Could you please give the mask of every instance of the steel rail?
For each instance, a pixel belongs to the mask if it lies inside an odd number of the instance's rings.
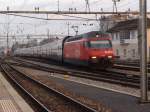
[[[75,70],[69,69],[60,69],[60,67],[58,68],[51,67],[41,66],[43,65],[33,63],[28,61],[22,60],[20,60],[20,64],[21,63],[27,67],[29,67],[35,69],[51,72],[53,73],[66,74],[73,76],[84,78],[100,81],[108,82],[111,83],[123,85],[132,87],[139,88],[140,80],[140,76],[128,77],[129,76],[128,74],[118,73],[120,72],[106,71],[99,71],[95,73],[93,72],[87,72]],[[149,84],[150,86],[150,81]]]
[[[33,96],[24,88],[13,78],[11,73],[8,71],[7,70],[7,65],[6,67],[3,63],[1,66],[1,67],[4,72],[9,78],[9,80],[10,78],[12,82],[13,81],[15,85],[21,89],[26,95],[32,99],[32,102],[33,100],[36,104],[37,106],[38,104],[38,108],[44,112],[53,112],[48,109],[40,102]]]
[[[13,68],[10,64],[11,69],[12,69],[24,77],[33,82],[37,84],[38,85],[39,85],[49,91],[54,93],[58,95],[64,99],[72,104],[73,104],[83,111],[86,112],[98,112],[92,108],[87,106],[76,100],[68,96],[67,96],[60,92],[54,89],[50,88],[46,85],[37,80],[32,78],[29,76],[28,76],[24,73],[18,70],[14,67]]]
[[[140,71],[140,67],[137,65],[133,66],[135,65],[127,65],[123,64],[125,65],[120,64],[116,64],[112,67],[114,68],[126,70],[136,71]],[[148,73],[150,73],[150,68],[147,69]]]

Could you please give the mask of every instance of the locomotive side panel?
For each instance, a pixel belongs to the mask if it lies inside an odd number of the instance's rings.
[[[80,65],[87,65],[84,54],[86,54],[84,52],[83,45],[83,41],[79,40],[79,41],[70,42],[66,42],[64,45],[64,61],[70,63]]]

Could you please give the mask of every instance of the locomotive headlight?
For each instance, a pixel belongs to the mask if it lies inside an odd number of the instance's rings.
[[[90,58],[95,59],[98,57],[94,56]]]
[[[98,63],[99,60],[98,59],[96,56],[91,56],[91,60],[89,60],[93,63]]]
[[[108,56],[109,59],[113,58],[111,57],[113,56]]]

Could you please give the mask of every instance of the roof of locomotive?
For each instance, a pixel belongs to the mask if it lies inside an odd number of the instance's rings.
[[[99,31],[90,31],[92,32],[85,33],[80,35],[72,36],[66,39],[67,42],[77,40],[79,40],[83,38],[92,38],[98,36],[96,35],[100,35],[99,38],[104,37],[105,37],[109,34],[108,33]]]

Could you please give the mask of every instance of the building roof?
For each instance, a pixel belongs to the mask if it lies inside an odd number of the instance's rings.
[[[107,31],[108,32],[110,33],[117,32],[125,30],[133,30],[138,29],[138,24],[139,20],[138,22],[139,19],[131,19],[133,20],[128,20],[119,22],[114,26]],[[147,19],[148,28],[150,28],[150,18]]]

